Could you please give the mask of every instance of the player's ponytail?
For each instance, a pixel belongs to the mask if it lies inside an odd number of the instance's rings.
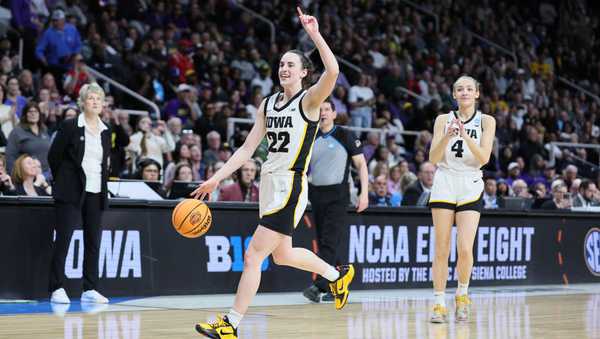
[[[293,53],[299,56],[302,64],[303,69],[307,69],[307,74],[302,80],[302,86],[304,89],[308,88],[311,84],[311,80],[313,71],[314,71],[312,62],[302,51],[295,49],[294,49],[287,52],[292,53]]]

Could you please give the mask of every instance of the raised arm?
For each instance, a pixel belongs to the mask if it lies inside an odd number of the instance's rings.
[[[317,83],[309,88],[306,95],[303,100],[303,110],[308,113],[309,118],[316,120],[319,118],[319,106],[331,93],[336,83],[339,72],[339,66],[335,56],[318,30],[318,23],[315,17],[303,14],[301,9],[297,6],[298,15],[303,27],[317,48],[325,69]]]
[[[219,182],[226,178],[239,168],[248,160],[249,160],[263,139],[266,133],[265,114],[265,98],[261,103],[258,109],[255,122],[252,128],[242,146],[238,148],[228,161],[208,180],[200,185],[197,189],[193,191],[190,195],[197,199],[203,200],[206,195],[211,193],[218,186]]]

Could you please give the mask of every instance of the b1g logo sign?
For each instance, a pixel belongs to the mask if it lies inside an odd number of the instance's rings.
[[[232,236],[228,237],[224,236],[205,236],[205,243],[208,249],[208,253],[207,272],[227,272],[231,271],[235,272],[239,272],[243,271],[243,265],[244,251],[250,243],[251,237],[247,237],[243,242],[241,236]],[[261,270],[264,271],[269,267],[269,259],[267,258],[262,262]]]
[[[600,228],[591,228],[586,235],[584,243],[584,258],[587,266],[589,270],[592,274],[596,276],[600,276]]]

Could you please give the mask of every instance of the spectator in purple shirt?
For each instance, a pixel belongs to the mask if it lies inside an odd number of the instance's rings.
[[[177,88],[177,97],[170,100],[166,105],[164,109],[164,119],[168,120],[172,117],[177,117],[181,119],[183,126],[193,126],[194,121],[198,118],[197,110],[193,106],[193,98],[194,96],[192,91],[196,90],[192,86],[185,84],[180,84]]]

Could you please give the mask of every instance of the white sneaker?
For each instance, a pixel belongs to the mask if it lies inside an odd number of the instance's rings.
[[[109,300],[105,297],[95,290],[89,290],[84,292],[83,292],[81,296],[81,301],[84,302],[92,303],[107,304],[109,303]]]
[[[70,304],[70,300],[65,291],[63,287],[52,292],[50,300],[51,303]]]

